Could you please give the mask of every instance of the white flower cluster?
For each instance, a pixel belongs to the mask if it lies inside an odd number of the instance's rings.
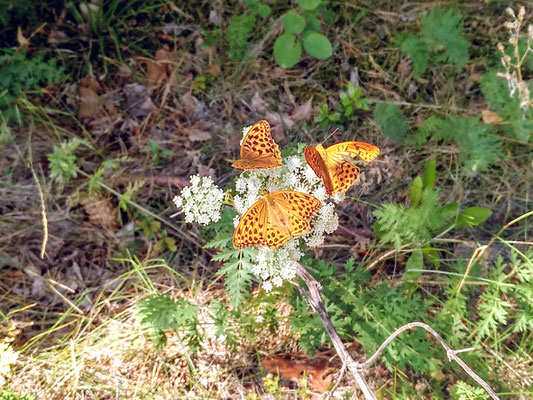
[[[296,275],[296,269],[298,265],[298,261],[304,254],[300,251],[298,238],[291,238],[287,243],[278,249],[270,249],[266,247],[260,247],[255,263],[252,269],[252,273],[261,278],[263,287],[267,292],[271,290],[273,286],[280,287],[284,280],[292,280]]]
[[[322,181],[307,164],[298,156],[284,157],[282,168],[273,170],[252,170],[243,172],[236,182],[236,194],[234,198],[234,206],[239,214],[234,220],[234,225],[237,226],[240,218],[262,195],[263,187],[271,192],[282,190],[292,190],[313,195],[322,202],[322,206],[312,219],[311,229],[301,237],[309,247],[318,247],[324,242],[325,235],[331,233],[337,229],[339,222],[339,218],[332,203],[325,203],[329,198]],[[269,292],[274,286],[278,287],[282,285],[283,281],[293,279],[295,275],[298,262],[303,255],[299,248],[299,238],[293,238],[278,249],[261,247],[252,272],[263,280],[262,287]],[[343,196],[337,196],[331,199],[337,202],[341,200]]]
[[[529,24],[527,29],[526,44],[525,50],[521,53],[518,41],[520,36],[525,17],[525,9],[522,5],[517,16],[512,8],[507,8],[507,12],[515,21],[505,23],[505,26],[509,32],[510,36],[508,41],[513,48],[514,60],[507,53],[502,43],[498,43],[497,47],[502,55],[502,63],[505,69],[505,73],[498,73],[498,75],[507,81],[509,88],[511,97],[518,93],[520,100],[520,107],[524,109],[529,108],[533,108],[533,98],[531,98],[528,83],[523,80],[521,70],[522,64],[529,52],[533,52],[533,25]]]
[[[190,181],[191,185],[183,188],[180,194],[174,197],[173,201],[178,209],[182,209],[185,215],[185,222],[195,222],[206,225],[212,222],[216,222],[220,219],[221,215],[220,211],[225,194],[226,193],[215,185],[211,177],[206,176],[202,177],[198,175],[190,176]]]

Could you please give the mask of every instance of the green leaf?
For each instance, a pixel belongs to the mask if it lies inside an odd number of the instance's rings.
[[[465,164],[466,168],[473,171],[484,171],[491,165],[496,163],[502,157],[501,144],[501,139],[493,134],[493,129],[490,125],[479,123],[479,118],[476,117],[466,118],[451,115],[446,119],[435,117],[428,118],[418,130],[424,131],[423,136],[432,135],[434,139],[446,142],[451,140],[457,143],[459,148],[459,161]]]
[[[423,184],[421,176],[417,176],[413,181],[410,191],[410,207],[413,208],[417,208],[420,203],[420,201],[422,196]]]
[[[271,7],[265,4],[260,4],[257,9],[257,12],[260,17],[264,19],[265,18],[269,16],[271,12]]]
[[[422,18],[422,37],[436,61],[441,61],[448,62],[456,66],[456,72],[462,71],[461,70],[469,59],[468,41],[462,36],[463,26],[461,13],[455,6],[451,5],[443,9],[437,8]]]
[[[460,214],[456,222],[456,228],[469,227],[477,226],[485,221],[492,215],[492,211],[490,209],[482,207],[469,207]]]
[[[304,38],[303,44],[305,51],[314,58],[321,59],[329,58],[332,54],[332,47],[331,43],[327,37],[321,34],[317,33],[311,33]]]
[[[415,249],[407,261],[406,268],[405,272],[402,277],[402,281],[416,281],[421,275],[422,271],[411,271],[415,269],[418,270],[422,270],[424,265],[423,260],[423,253],[421,249]]]
[[[428,245],[422,249],[422,251],[427,261],[431,263],[437,268],[440,266],[440,258],[438,249],[432,247]]]
[[[399,143],[405,143],[409,141],[409,139],[406,134],[408,127],[405,123],[405,117],[399,113],[399,110],[397,105],[390,103],[378,103],[374,110],[374,117],[375,121],[385,136]]]
[[[291,68],[298,63],[301,57],[302,50],[301,41],[295,41],[295,36],[290,33],[284,33],[276,39],[274,46],[274,57],[276,61],[281,67],[286,68]]]
[[[416,78],[420,78],[421,75],[426,71],[428,60],[429,53],[425,43],[422,39],[410,34],[406,36],[403,40],[400,45],[400,50],[411,58],[413,62],[413,71]]]
[[[303,8],[305,10],[312,10],[316,9],[319,5],[321,0],[298,0],[298,2],[299,6]]]
[[[283,16],[282,22],[285,30],[289,33],[297,34],[303,32],[306,25],[305,18],[298,14],[294,12],[289,12]]]
[[[237,16],[231,17],[226,33],[226,39],[229,45],[229,49],[228,54],[231,59],[235,61],[241,61],[244,57],[248,48],[249,42],[249,36],[255,28],[256,22],[255,17],[249,13],[248,15]]]
[[[430,189],[434,187],[436,180],[436,159],[431,159],[427,164],[424,171],[423,180],[423,185],[424,189],[426,188],[430,188]]]

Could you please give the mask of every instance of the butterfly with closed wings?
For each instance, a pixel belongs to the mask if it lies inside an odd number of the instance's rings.
[[[306,161],[318,177],[322,179],[328,194],[332,195],[344,192],[354,184],[359,174],[360,169],[349,161],[357,157],[368,163],[374,160],[379,155],[380,149],[376,146],[365,142],[349,141],[335,144],[326,148],[319,144],[316,147],[312,146],[306,146],[304,153]]]

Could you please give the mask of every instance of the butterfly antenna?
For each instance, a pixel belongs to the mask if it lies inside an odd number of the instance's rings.
[[[321,143],[322,144],[326,141],[338,131],[338,128],[336,128],[333,132],[326,137]]]

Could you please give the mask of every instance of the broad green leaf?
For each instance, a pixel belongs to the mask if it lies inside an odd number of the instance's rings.
[[[298,0],[298,2],[299,6],[303,8],[305,10],[313,10],[317,8],[320,3],[321,0]]]
[[[271,12],[271,7],[265,4],[260,4],[257,9],[257,12],[260,17],[264,19],[265,18],[269,16]]]
[[[433,188],[435,184],[436,180],[436,159],[431,159],[427,164],[424,171],[423,180],[423,187],[424,189],[429,188]]]
[[[306,25],[305,18],[298,14],[293,12],[289,12],[283,16],[282,22],[284,27],[285,31],[290,33],[297,34],[303,32]]]
[[[423,185],[421,176],[417,176],[413,181],[410,191],[410,208],[415,208],[419,206],[422,195]]]
[[[456,224],[456,228],[467,227],[465,226],[471,227],[476,226],[487,220],[492,214],[492,212],[490,209],[482,207],[469,207],[461,213],[458,217]]]
[[[303,44],[305,51],[314,58],[321,59],[329,58],[332,54],[332,47],[331,43],[327,37],[321,34],[317,33],[311,33],[304,39]]]
[[[290,33],[284,33],[276,39],[273,52],[275,60],[281,67],[286,68],[290,68],[297,64],[301,57],[302,49],[301,42],[295,40],[295,36]]]

